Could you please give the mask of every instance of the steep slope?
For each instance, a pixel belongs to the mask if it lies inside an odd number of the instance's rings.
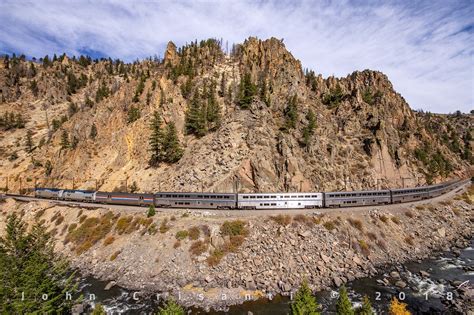
[[[40,186],[48,186],[118,190],[154,191],[158,190],[193,191],[302,191],[406,186],[444,180],[449,177],[468,175],[472,161],[470,135],[472,131],[472,118],[464,118],[453,131],[448,120],[442,120],[439,116],[413,112],[383,73],[367,70],[353,73],[344,78],[323,78],[310,71],[303,71],[300,63],[285,48],[282,42],[274,38],[263,41],[251,37],[242,44],[234,47],[232,54],[225,56],[216,40],[196,42],[178,49],[170,42],[163,60],[152,58],[130,64],[117,60],[92,60],[83,56],[79,59],[62,56],[35,62],[16,57],[0,61],[1,116],[0,155],[0,186],[9,186],[9,191]],[[150,125],[154,111],[158,111],[165,125],[175,124],[184,154],[177,163],[150,166]],[[433,130],[437,124],[449,134],[448,139]],[[32,140],[31,153],[27,138],[28,130]]]

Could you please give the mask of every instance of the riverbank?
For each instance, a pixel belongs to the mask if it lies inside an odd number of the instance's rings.
[[[159,292],[169,292],[185,307],[196,306],[206,309],[226,309],[231,305],[271,295],[291,295],[305,277],[314,291],[330,290],[345,283],[375,275],[387,266],[430,257],[437,252],[466,246],[473,233],[472,194],[426,205],[408,206],[394,210],[384,207],[354,212],[320,210],[298,215],[234,216],[230,212],[192,211],[178,210],[171,212],[159,212],[151,218],[145,217],[146,208],[142,212],[100,208],[94,209],[52,205],[46,202],[19,202],[9,199],[1,205],[3,217],[12,211],[23,212],[26,222],[44,221],[56,238],[56,250],[66,255],[74,266],[84,275],[88,275],[108,282],[108,287],[120,286],[137,292],[136,298],[145,300]],[[223,230],[224,221],[234,222],[243,221],[245,232],[235,236]]]

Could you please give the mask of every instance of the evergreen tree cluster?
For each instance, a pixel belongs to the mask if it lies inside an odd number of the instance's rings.
[[[383,95],[381,91],[377,90],[374,94],[372,91],[368,86],[362,93],[362,98],[364,102],[370,105],[374,105],[375,103],[380,102],[381,99]]]
[[[221,116],[220,107],[217,101],[216,94],[216,83],[213,81],[208,89],[206,81],[204,84],[202,93],[200,93],[198,89],[196,89],[187,109],[185,116],[185,126],[187,134],[193,134],[198,137],[202,137],[209,131],[214,131],[220,126],[221,120]]]
[[[72,70],[69,70],[67,74],[67,92],[69,95],[74,94],[80,89],[86,86],[87,86],[88,80],[87,76],[83,73],[81,74],[79,78],[77,78]]]
[[[0,129],[6,130],[15,129],[20,129],[25,128],[26,121],[21,113],[5,112],[3,116],[4,117],[0,117]]]
[[[290,306],[290,315],[317,315],[321,314],[319,311],[320,307],[312,293],[306,281],[303,282],[296,294]],[[347,293],[347,289],[343,285],[339,290],[339,296],[336,305],[336,315],[373,315],[375,314],[372,308],[371,303],[368,297],[364,296],[361,307],[354,309]]]
[[[110,93],[110,91],[105,82],[106,81],[102,81],[102,82],[98,88],[96,94],[95,99],[96,103],[98,103],[102,100],[108,97]]]
[[[335,88],[331,88],[329,93],[324,94],[322,99],[322,103],[326,105],[330,108],[333,108],[338,106],[342,100],[344,96],[341,86],[338,83]]]
[[[305,73],[306,84],[309,88],[310,86],[311,91],[316,92],[318,87],[317,84],[317,79],[314,71],[312,70],[306,70]]]
[[[36,223],[28,232],[26,223],[14,213],[7,217],[7,222],[5,230],[5,236],[0,238],[0,286],[0,313],[5,314],[58,314],[69,313],[72,305],[77,301],[66,298],[68,294],[75,295],[77,286],[74,279],[74,275],[69,272],[68,265],[55,254],[53,249],[54,245],[51,237],[42,225]],[[22,291],[25,297],[22,301]],[[48,299],[42,299],[46,295]]]
[[[127,121],[129,124],[134,122],[137,120],[141,117],[141,113],[140,108],[133,106],[132,105],[128,111],[128,116]]]
[[[184,152],[179,141],[175,125],[171,121],[163,130],[162,126],[162,122],[159,112],[155,111],[150,125],[151,133],[149,140],[149,146],[151,154],[149,165],[157,167],[161,162],[172,163],[176,163],[182,156]]]
[[[146,78],[146,77],[142,75],[140,78],[140,79],[136,88],[136,90],[133,98],[133,102],[135,102],[135,103],[139,102],[139,98],[143,92],[145,86]]]

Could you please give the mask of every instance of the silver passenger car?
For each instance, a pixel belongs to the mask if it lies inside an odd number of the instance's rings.
[[[155,194],[155,206],[160,207],[192,208],[219,209],[231,209],[235,208],[237,199],[236,194],[230,193],[200,193],[178,192],[161,192]]]
[[[429,197],[428,187],[424,186],[426,187],[409,188],[395,189],[391,190],[392,192],[392,203],[398,203],[414,201],[419,200],[428,199]]]
[[[369,205],[390,204],[391,202],[390,190],[374,190],[370,191],[363,191],[341,192],[329,192],[325,193],[325,207],[343,207],[360,206]]]
[[[319,208],[323,207],[323,193],[278,193],[244,194],[239,193],[237,205],[239,209],[286,209],[309,208]]]

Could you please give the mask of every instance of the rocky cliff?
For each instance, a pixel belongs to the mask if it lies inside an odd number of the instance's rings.
[[[154,58],[128,63],[112,59],[93,60],[85,56],[71,58],[66,56],[27,60],[23,56],[3,58],[0,63],[0,156],[0,187],[8,187],[11,192],[42,185],[86,189],[149,191],[164,190],[187,191],[304,191],[406,186],[438,181],[457,176],[467,176],[472,162],[471,148],[472,116],[444,116],[413,112],[383,73],[367,70],[357,71],[344,78],[326,78],[304,69],[279,40],[250,38],[242,44],[234,46],[230,55],[224,55],[217,40],[198,41],[177,49],[170,41],[162,60]],[[177,163],[150,166],[150,122],[155,110],[161,117],[164,125],[175,124],[183,154]],[[192,107],[200,103],[198,120],[202,119],[201,129],[191,128]]]

